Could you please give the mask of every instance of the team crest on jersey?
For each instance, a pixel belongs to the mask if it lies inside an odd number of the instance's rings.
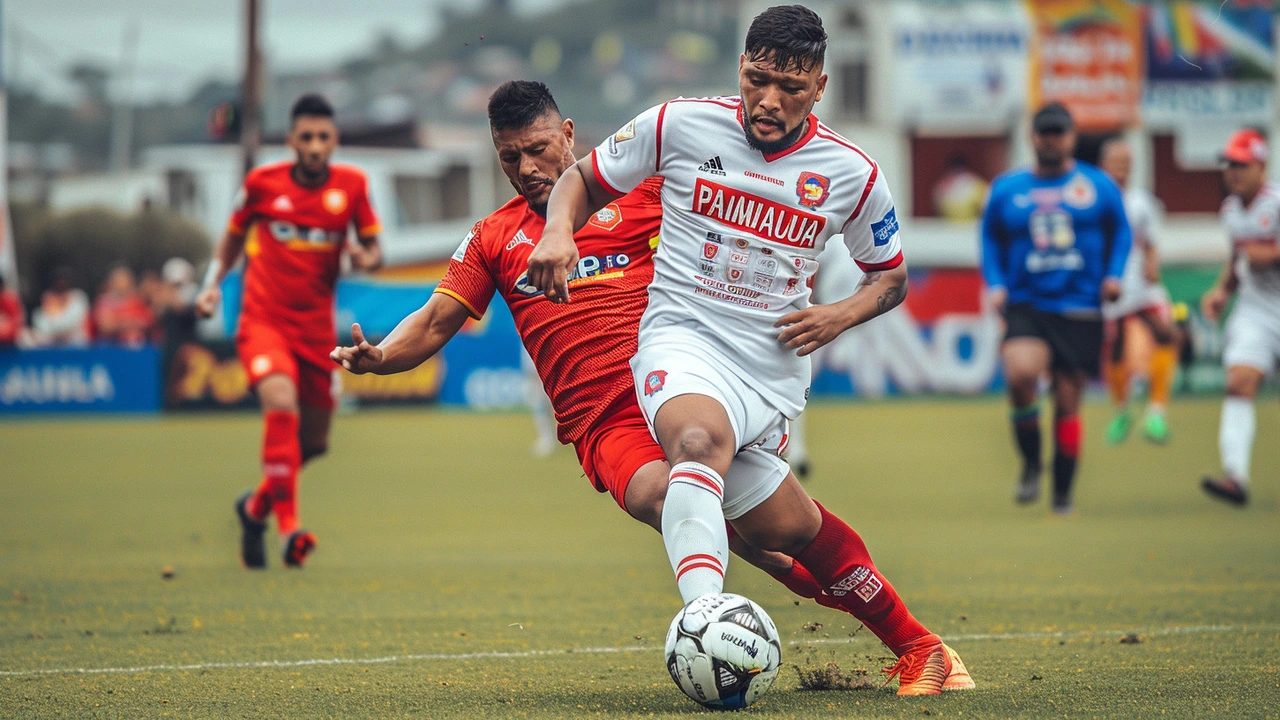
[[[271,206],[274,211],[281,212],[292,212],[294,207],[290,199],[287,195],[279,195],[273,202]]]
[[[713,242],[705,242],[703,255],[705,259],[712,260],[716,258],[721,246]]]
[[[619,154],[618,144],[633,139],[636,135],[635,121],[634,119],[609,138],[608,145],[609,153],[615,156]]]
[[[829,196],[830,182],[828,178],[822,175],[806,171],[801,174],[797,183],[797,193],[801,206],[815,208],[821,205]]]
[[[348,202],[347,195],[344,190],[338,188],[334,188],[325,192],[322,197],[322,203],[326,210],[335,215],[342,213],[347,208]]]
[[[1097,191],[1093,182],[1083,174],[1077,174],[1063,189],[1063,201],[1066,205],[1078,209],[1089,208],[1095,204],[1097,197]]]
[[[623,218],[620,208],[616,203],[610,203],[595,213],[589,221],[589,224],[603,229],[610,232],[622,222]]]
[[[662,370],[655,370],[648,374],[644,382],[644,393],[647,398],[664,389],[667,372]]]
[[[736,283],[741,281],[745,273],[745,269],[738,267],[729,267],[726,272],[726,276],[729,281]]]

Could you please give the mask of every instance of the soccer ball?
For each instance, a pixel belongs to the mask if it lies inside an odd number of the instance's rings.
[[[672,678],[687,696],[706,707],[716,709],[740,709],[755,702],[768,690],[777,675],[781,659],[780,640],[775,624],[759,605],[741,595],[723,593],[704,595],[685,606],[672,620],[665,644],[666,663]]]

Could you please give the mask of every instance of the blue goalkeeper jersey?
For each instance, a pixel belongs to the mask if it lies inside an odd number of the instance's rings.
[[[1010,304],[1028,304],[1040,310],[1061,314],[1100,314],[1103,279],[1122,277],[1132,240],[1119,187],[1097,167],[1077,161],[1072,170],[1058,177],[1039,177],[1030,170],[1011,171],[995,179],[981,226],[983,276],[988,288],[1006,288]]]

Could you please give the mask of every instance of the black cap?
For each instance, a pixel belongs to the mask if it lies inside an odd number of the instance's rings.
[[[1074,126],[1072,116],[1065,106],[1059,102],[1051,102],[1041,107],[1033,116],[1032,125],[1033,131],[1037,133],[1052,132],[1065,132],[1071,130]]]

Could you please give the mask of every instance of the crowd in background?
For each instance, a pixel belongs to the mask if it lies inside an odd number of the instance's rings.
[[[122,264],[111,268],[94,299],[71,281],[71,272],[65,268],[57,269],[29,317],[15,290],[7,286],[0,275],[0,348],[83,347],[96,344],[136,347],[151,343],[162,343],[169,337],[193,335],[195,324],[194,300],[197,290],[194,268],[186,259],[175,257],[166,261],[159,271],[147,270],[138,275],[132,268]]]

